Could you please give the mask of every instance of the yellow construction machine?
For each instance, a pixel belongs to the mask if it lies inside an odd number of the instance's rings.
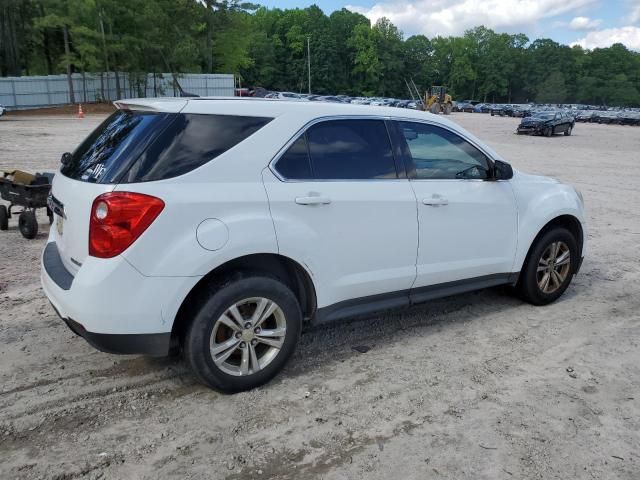
[[[451,113],[453,109],[452,96],[446,92],[446,87],[442,86],[432,86],[430,90],[425,95],[424,106],[425,104],[425,110],[435,114],[440,113],[447,115]]]

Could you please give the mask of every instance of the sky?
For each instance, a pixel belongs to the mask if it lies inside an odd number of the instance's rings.
[[[260,4],[272,8],[303,8],[316,3],[326,14],[344,8],[364,14],[373,22],[383,16],[389,18],[407,37],[416,34],[423,34],[429,37],[440,35],[461,35],[465,30],[482,24],[500,33],[525,33],[532,40],[538,38],[550,38],[560,43],[572,45],[577,44],[589,49],[609,46],[614,43],[622,43],[632,50],[640,51],[640,0],[348,0],[344,1],[336,0],[256,0]]]

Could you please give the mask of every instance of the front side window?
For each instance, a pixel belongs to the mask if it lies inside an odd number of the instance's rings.
[[[311,126],[307,132],[307,138],[314,178],[324,180],[375,179],[396,179],[397,175],[391,145],[385,124],[382,120],[366,120],[334,120],[322,122]]]
[[[409,153],[413,161],[417,179],[488,179],[489,162],[486,156],[470,143],[451,131],[432,125],[410,122],[398,122],[398,126],[406,141]]]

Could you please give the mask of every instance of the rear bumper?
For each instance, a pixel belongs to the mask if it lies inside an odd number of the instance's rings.
[[[169,353],[171,333],[145,334],[100,334],[89,332],[79,323],[69,318],[63,318],[64,321],[73,332],[83,338],[91,345],[95,348],[106,353],[119,354],[142,354],[152,356],[165,356]]]
[[[44,292],[58,314],[72,330],[101,351],[126,354],[144,354],[162,356],[169,353],[172,325],[178,309],[186,295],[199,278],[195,277],[147,277],[142,275],[123,258],[99,259],[88,256],[74,277],[62,264],[55,242],[48,242],[42,257],[41,280]]]

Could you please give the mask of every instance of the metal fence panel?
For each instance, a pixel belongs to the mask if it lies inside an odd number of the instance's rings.
[[[121,98],[172,96],[179,96],[179,91],[174,84],[173,77],[170,73],[129,74],[125,72],[118,73],[120,88],[119,97],[115,72],[87,74],[72,74],[72,80],[76,103],[89,103],[103,100],[112,101]],[[51,75],[49,76],[14,77],[0,78],[0,103],[10,110],[34,108],[70,104],[69,86],[66,75]],[[234,74],[181,74],[177,76],[180,85],[185,92],[202,96],[234,96]]]

